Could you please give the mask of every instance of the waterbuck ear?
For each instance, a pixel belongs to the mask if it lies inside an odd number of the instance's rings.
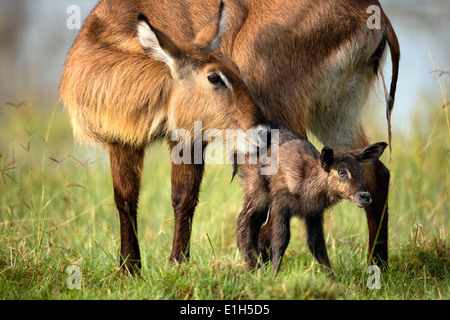
[[[137,18],[137,34],[141,45],[145,53],[154,59],[162,61],[168,65],[169,67],[173,68],[174,64],[174,60],[181,56],[181,49],[166,35],[151,25],[149,21],[145,15],[140,14]]]
[[[226,12],[223,1],[221,0],[218,12],[209,22],[199,33],[194,41],[194,44],[203,47],[208,47],[213,51],[219,48],[221,44],[222,38],[223,33],[227,30],[227,17]]]
[[[334,153],[332,149],[327,146],[325,146],[322,150],[320,157],[320,160],[322,168],[326,171],[329,172],[331,168],[331,166],[334,161]]]
[[[370,163],[374,162],[380,158],[388,144],[383,142],[379,142],[374,144],[368,146],[368,147],[357,150],[356,150],[354,154],[361,163]]]

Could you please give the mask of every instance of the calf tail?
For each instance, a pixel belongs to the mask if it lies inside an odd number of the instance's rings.
[[[234,161],[233,164],[233,170],[232,174],[231,183],[232,183],[235,177],[238,172],[238,165],[236,161]]]

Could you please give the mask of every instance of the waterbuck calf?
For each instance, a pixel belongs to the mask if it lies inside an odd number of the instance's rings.
[[[350,200],[360,208],[368,206],[372,201],[371,195],[368,191],[363,181],[364,164],[371,163],[379,159],[387,145],[386,143],[376,143],[361,149],[345,152],[334,152],[328,147],[324,147],[321,153],[308,141],[300,138],[286,127],[271,122],[272,129],[279,129],[279,144],[273,143],[270,152],[272,157],[277,155],[279,159],[279,171],[273,175],[260,175],[261,163],[254,165],[247,163],[239,167],[244,187],[244,201],[243,208],[238,218],[236,234],[239,248],[250,268],[255,268],[259,254],[264,261],[268,259],[266,247],[270,247],[270,256],[272,260],[274,273],[278,271],[281,261],[290,239],[290,217],[296,216],[306,221],[309,248],[320,263],[329,269],[331,279],[334,278],[326,248],[323,230],[323,219],[324,211],[336,204],[342,199]],[[260,228],[268,218],[269,214],[271,222],[271,234],[260,238]]]

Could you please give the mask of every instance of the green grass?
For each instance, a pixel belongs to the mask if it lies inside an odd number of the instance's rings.
[[[194,219],[190,262],[175,266],[168,262],[172,240],[173,218],[170,195],[170,161],[166,145],[156,145],[149,150],[146,157],[138,217],[139,235],[143,264],[142,277],[121,276],[118,266],[119,233],[118,216],[114,204],[107,152],[87,147],[74,145],[68,117],[59,105],[50,111],[32,105],[22,108],[0,106],[0,171],[0,299],[450,299],[449,263],[450,249],[448,244],[450,167],[449,135],[444,111],[437,108],[425,118],[418,113],[410,134],[394,134],[390,210],[390,269],[381,275],[381,289],[367,289],[367,228],[364,211],[344,202],[325,215],[325,231],[329,254],[338,280],[332,283],[307,249],[303,222],[294,219],[291,226],[292,237],[279,276],[273,278],[269,267],[250,274],[246,269],[237,248],[234,233],[242,195],[238,181],[230,184],[231,168],[225,165],[207,165],[200,203]],[[82,275],[81,290],[70,290],[65,283],[69,276],[65,270],[71,265],[79,265]],[[385,132],[373,130],[372,140],[386,140]],[[387,163],[389,154],[382,159]]]

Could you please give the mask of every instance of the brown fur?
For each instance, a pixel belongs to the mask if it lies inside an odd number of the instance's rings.
[[[244,186],[244,206],[239,216],[236,234],[239,247],[251,269],[255,268],[259,253],[264,261],[268,259],[266,249],[260,247],[259,239],[261,227],[269,214],[271,233],[261,240],[268,241],[266,248],[270,248],[274,271],[278,271],[282,258],[290,239],[289,221],[293,215],[306,220],[309,247],[319,262],[329,269],[331,278],[334,277],[328,257],[323,234],[323,217],[324,211],[344,199],[354,202],[358,207],[365,207],[371,203],[371,195],[367,191],[363,181],[363,164],[375,162],[382,154],[387,144],[383,143],[378,143],[362,149],[345,152],[334,152],[326,146],[320,154],[311,143],[302,139],[285,127],[271,122],[272,129],[279,129],[279,145],[274,147],[268,152],[277,154],[279,161],[279,171],[273,175],[261,175],[260,171],[263,166],[260,161],[258,165],[246,164],[239,167]]]
[[[172,130],[182,128],[193,131],[193,121],[203,121],[203,130],[212,129],[231,129],[242,128],[246,130],[263,122],[265,118],[249,94],[239,75],[235,65],[227,59],[212,52],[205,41],[214,34],[209,26],[196,30],[197,38],[185,34],[192,29],[187,27],[181,32],[171,32],[172,28],[166,26],[167,20],[178,26],[183,25],[181,18],[175,16],[162,19],[149,10],[152,6],[141,5],[146,9],[142,11],[156,28],[168,33],[169,37],[175,41],[180,53],[179,69],[184,74],[172,74],[164,63],[150,58],[140,44],[136,36],[136,18],[139,12],[138,1],[120,1],[102,0],[89,16],[68,56],[64,74],[60,86],[60,95],[71,116],[75,136],[81,140],[105,144],[118,143],[139,147],[150,143],[156,139],[170,135]],[[211,95],[203,83],[198,80],[206,79],[209,70],[221,71],[231,81],[234,90],[229,95]],[[207,25],[206,17],[213,18],[214,10],[209,14],[205,13],[203,26]]]
[[[381,5],[375,0],[316,0],[225,0],[229,30],[224,33],[219,51],[224,57],[204,51],[202,47],[192,45],[215,33],[205,27],[217,11],[220,0],[101,0],[87,19],[68,57],[60,88],[60,95],[71,116],[75,136],[85,141],[124,145],[139,149],[157,139],[166,136],[176,127],[191,129],[193,120],[203,120],[203,130],[210,128],[249,128],[264,121],[254,105],[259,105],[266,116],[287,126],[302,138],[306,138],[308,130],[336,150],[355,149],[369,144],[360,120],[365,100],[372,85],[386,42],[391,50],[393,69],[390,110],[394,101],[400,53],[395,33],[386,15],[382,12],[381,30],[370,30],[365,26],[369,16],[366,12],[369,5]],[[167,65],[146,56],[136,37],[136,16],[142,12],[156,28],[163,31],[181,48],[193,52],[190,61],[207,61],[220,64],[228,77],[239,79],[238,71],[226,57],[232,58],[246,83],[235,90],[229,104],[212,101],[192,92],[201,92],[199,84],[192,81],[183,84],[188,90],[180,90],[180,82],[175,83]],[[383,262],[387,262],[387,196],[390,172],[379,162],[368,166],[365,172],[366,186],[375,198],[373,204],[366,209],[369,229],[369,251]],[[175,233],[172,257],[180,256],[177,248],[188,248],[189,235]],[[191,65],[191,71],[196,70],[201,78],[206,70]],[[194,174],[186,171],[186,177],[178,175],[180,181]],[[199,189],[201,179],[195,179],[195,190]],[[196,203],[197,194],[193,192],[190,203]],[[246,95],[247,87],[252,97]],[[377,237],[380,221],[382,225]]]
[[[121,235],[121,247],[120,264],[123,270],[127,270],[133,272],[140,268],[141,264],[137,233],[137,210],[144,155],[145,149],[137,149],[116,145],[109,146],[111,168],[114,191],[114,197],[119,212]]]

